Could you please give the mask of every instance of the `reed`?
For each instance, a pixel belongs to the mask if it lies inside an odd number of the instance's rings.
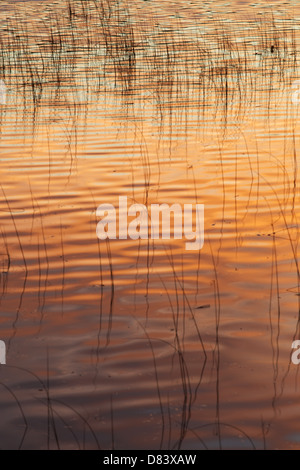
[[[197,98],[197,105],[204,109],[212,101],[228,110],[238,103],[245,104],[246,97],[255,89],[278,80],[283,83],[290,78],[297,66],[297,47],[294,27],[289,18],[278,23],[272,15],[252,21],[251,28],[241,41],[241,31],[238,40],[234,27],[230,29],[220,20],[214,20],[210,32],[202,32],[195,25],[194,38],[180,23],[166,32],[157,28],[154,17],[144,30],[128,7],[121,6],[119,2],[108,2],[104,0],[85,0],[75,1],[67,0],[58,7],[50,7],[45,18],[41,18],[32,26],[20,13],[0,24],[0,68],[2,76],[10,86],[30,92],[33,103],[37,104],[54,90],[66,94],[71,87],[75,87],[80,77],[84,77],[85,85],[108,93],[112,91],[121,95],[133,91],[142,93],[146,88],[156,98],[161,111],[172,104],[173,109],[179,106],[193,106]]]

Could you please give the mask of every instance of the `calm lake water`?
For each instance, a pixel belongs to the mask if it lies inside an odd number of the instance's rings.
[[[300,298],[298,253],[299,237],[299,181],[300,105],[298,61],[300,9],[296,2],[196,1],[54,1],[0,2],[0,77],[6,84],[6,99],[0,106],[1,212],[0,251],[0,339],[6,344],[6,364],[0,365],[0,448],[8,449],[300,449],[299,367],[291,361],[292,341],[299,339]],[[194,204],[204,204],[204,244],[201,250],[186,251],[186,239],[97,239],[97,206],[110,203],[118,209],[120,196],[126,196],[129,204]]]

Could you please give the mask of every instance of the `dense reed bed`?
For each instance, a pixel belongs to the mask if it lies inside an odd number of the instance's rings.
[[[75,104],[78,100],[78,92],[90,90],[101,93],[136,94],[140,94],[140,100],[155,99],[159,108],[194,106],[203,109],[214,104],[215,109],[219,104],[238,108],[256,89],[290,79],[297,65],[296,28],[290,18],[278,21],[271,14],[261,19],[240,20],[237,24],[237,31],[221,19],[210,21],[207,31],[201,23],[188,28],[179,21],[174,22],[167,28],[160,26],[154,17],[143,24],[134,14],[126,2],[98,0],[69,1],[49,5],[45,12],[29,26],[29,20],[21,11],[1,22],[0,57],[0,69],[2,78],[19,93],[29,94],[34,103],[38,103],[49,94],[66,93],[71,97],[70,101]]]

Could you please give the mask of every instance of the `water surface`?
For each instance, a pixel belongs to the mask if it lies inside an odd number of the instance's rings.
[[[299,449],[298,404],[298,367],[291,362],[291,342],[299,337],[298,188],[299,104],[292,101],[294,80],[298,79],[299,13],[297,3],[203,2],[160,1],[106,2],[68,2],[1,2],[1,77],[7,85],[7,103],[0,108],[1,184],[0,192],[1,232],[0,250],[1,288],[0,338],[7,344],[7,364],[0,366],[1,396],[1,449],[46,449]],[[96,208],[105,202],[118,206],[119,196],[127,196],[129,204],[205,204],[205,243],[200,251],[186,251],[185,240],[98,240]]]

